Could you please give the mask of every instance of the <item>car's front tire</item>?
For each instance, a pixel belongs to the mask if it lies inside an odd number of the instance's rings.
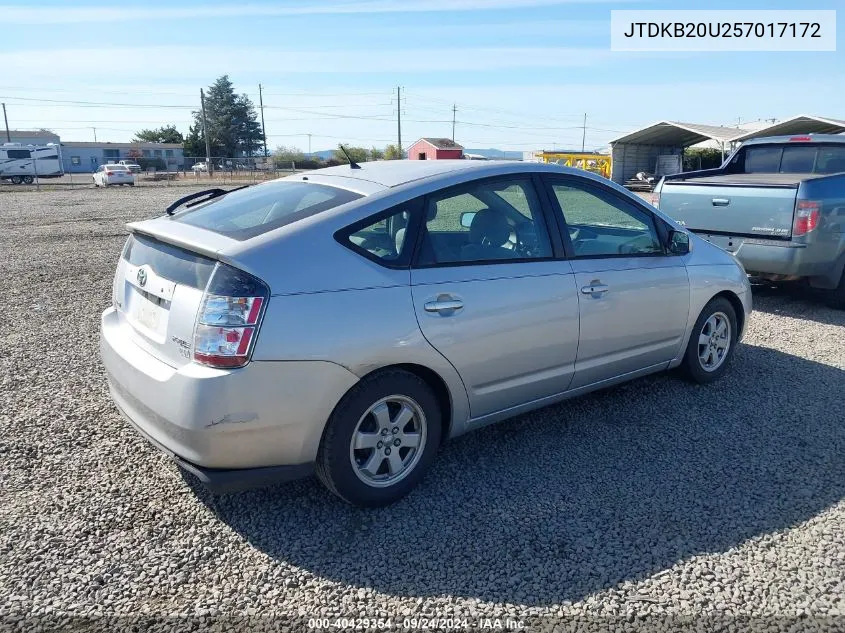
[[[406,495],[419,484],[435,455],[441,439],[441,414],[435,394],[426,382],[414,374],[401,370],[386,370],[368,376],[345,395],[330,417],[320,447],[316,464],[317,477],[332,492],[350,504],[366,507],[378,507],[393,503]]]
[[[724,374],[736,348],[738,333],[736,312],[730,301],[723,297],[716,297],[707,304],[699,316],[692,330],[681,368],[686,377],[692,381],[702,384],[713,382]]]

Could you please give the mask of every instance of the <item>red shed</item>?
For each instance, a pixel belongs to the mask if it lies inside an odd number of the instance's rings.
[[[408,159],[415,160],[458,159],[463,159],[463,147],[452,140],[447,138],[421,138],[408,148]]]

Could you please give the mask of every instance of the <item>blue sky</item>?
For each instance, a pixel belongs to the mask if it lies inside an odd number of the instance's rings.
[[[511,150],[580,147],[583,117],[587,113],[586,147],[600,147],[622,132],[662,119],[732,125],[737,122],[809,113],[845,119],[845,52],[814,53],[611,53],[608,23],[611,9],[801,9],[806,3],[771,0],[722,1],[428,0],[286,0],[270,2],[127,1],[8,3],[0,0],[4,36],[0,42],[0,98],[6,102],[11,128],[52,128],[66,140],[92,140],[95,126],[98,140],[125,141],[138,129],[172,123],[185,132],[199,100],[199,89],[225,73],[258,104],[258,83],[263,84],[268,146],[291,145],[316,150],[337,146],[337,142],[382,146],[396,140],[396,85],[402,85],[403,144],[407,145],[421,136],[451,136],[452,103],[457,104],[457,141],[470,148],[495,147]],[[815,0],[811,9],[839,9],[838,0]],[[841,33],[844,11],[839,11],[837,30]]]

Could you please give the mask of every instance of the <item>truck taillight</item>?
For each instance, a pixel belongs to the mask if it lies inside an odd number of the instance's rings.
[[[193,357],[196,362],[214,367],[227,368],[243,367],[248,361],[257,335],[260,321],[269,299],[269,290],[265,284],[253,276],[225,264],[218,264],[213,273],[201,303],[195,328]]]
[[[792,235],[795,236],[800,236],[808,233],[814,230],[818,226],[821,212],[821,203],[817,201],[799,200],[796,203]]]
[[[650,204],[656,208],[659,208],[660,200],[660,193],[658,192],[652,192],[650,198]]]

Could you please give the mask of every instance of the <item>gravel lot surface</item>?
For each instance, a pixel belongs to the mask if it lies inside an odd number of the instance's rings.
[[[110,402],[98,354],[99,314],[109,303],[113,271],[125,237],[124,222],[158,214],[175,197],[172,189],[130,189],[0,193],[0,302],[4,310],[0,380],[0,627],[32,630],[52,614],[55,629],[100,630],[129,622],[120,615],[180,616],[155,622],[156,630],[207,630],[194,616],[261,616],[249,621],[216,620],[243,629],[305,628],[307,617],[389,617],[400,626],[405,616],[459,616],[475,627],[480,617],[523,619],[535,628],[556,623],[568,631],[576,615],[583,626],[673,628],[695,617],[714,626],[753,625],[754,630],[845,630],[845,316],[799,293],[759,288],[749,329],[725,379],[710,387],[694,386],[664,374],[548,408],[466,436],[445,446],[420,489],[397,505],[377,511],[349,508],[311,480],[239,495],[212,497],[127,427]]]

